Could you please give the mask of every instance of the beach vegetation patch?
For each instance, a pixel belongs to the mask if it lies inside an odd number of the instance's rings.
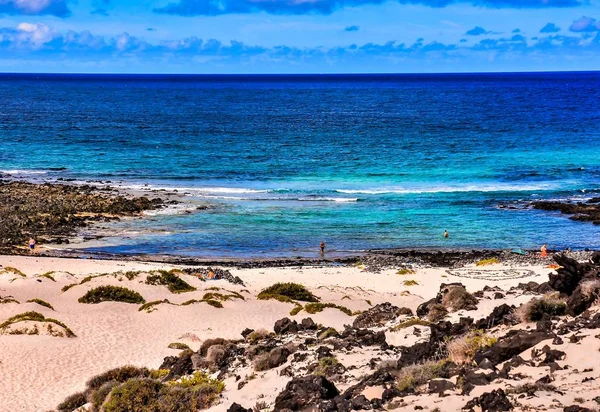
[[[40,275],[40,277],[43,277],[48,279],[54,282],[56,282],[55,277],[54,279],[53,274],[56,272],[54,271],[50,271]]]
[[[434,361],[430,361],[419,364],[410,365],[403,368],[397,372],[397,389],[403,393],[415,393],[418,387],[433,379],[439,378],[442,373],[447,362],[446,360],[438,362]]]
[[[243,297],[232,294],[228,295],[223,294],[214,292],[207,292],[209,293],[205,293],[202,300],[206,301],[209,300],[227,301],[233,299],[240,299],[245,300]]]
[[[150,372],[147,368],[140,368],[130,365],[111,369],[103,373],[93,377],[86,383],[87,389],[93,390],[97,389],[107,382],[114,381],[121,383],[131,379],[137,378],[148,377]]]
[[[178,342],[172,342],[174,343],[170,343],[168,346],[169,349],[184,350],[190,350],[190,347],[186,344]]]
[[[139,276],[142,272],[143,271],[128,271],[123,273],[123,274],[129,281],[133,280]]]
[[[92,411],[101,411],[102,405],[110,393],[113,389],[122,383],[113,380],[105,383],[97,389],[91,393],[91,396],[88,395],[88,400],[89,398],[93,406]]]
[[[304,306],[304,309],[307,313],[312,314],[318,313],[322,311],[327,308],[337,309],[349,316],[353,315],[352,311],[346,307],[331,303],[309,303]]]
[[[317,338],[320,340],[324,340],[331,337],[339,336],[339,334],[337,330],[333,328],[328,328],[318,333]]]
[[[456,311],[464,309],[475,308],[478,302],[477,298],[471,294],[461,285],[460,286],[448,287],[443,295],[441,300],[441,304],[448,309],[452,311]]]
[[[416,274],[416,271],[410,268],[402,268],[397,271],[398,276],[399,275],[412,275]]]
[[[340,365],[340,363],[336,357],[324,357],[319,360],[318,365],[312,374],[319,376],[330,376],[334,371],[338,369],[338,365]]]
[[[494,257],[494,258],[483,259],[477,262],[476,261],[476,266],[486,266],[490,265],[499,264],[500,263],[499,259]]]
[[[87,398],[85,392],[79,392],[68,397],[56,407],[59,412],[71,412],[81,407],[87,403]]]
[[[260,329],[250,333],[246,338],[246,340],[252,343],[256,343],[258,341],[265,339],[270,336],[273,335],[265,329]]]
[[[204,302],[207,304],[216,308],[223,308],[223,307],[222,303],[216,300],[209,299],[207,300],[202,300],[202,302]]]
[[[138,311],[145,311],[149,313],[157,309],[156,306],[164,303],[168,304],[172,303],[166,299],[163,300],[161,300],[153,301],[145,303],[139,307]]]
[[[18,304],[21,303],[14,298],[15,297],[10,296],[6,296],[4,297],[0,296],[0,304],[5,304],[14,303]]]
[[[259,293],[258,298],[259,300],[274,299],[281,300],[276,297],[285,297],[292,301],[313,302],[318,302],[319,298],[313,294],[304,286],[296,283],[277,283],[265,289],[264,289]]]
[[[182,293],[194,291],[197,289],[190,285],[182,279],[172,270],[170,271],[160,270],[151,272],[151,274],[147,276],[146,280],[146,284],[153,285],[161,285],[166,286],[168,290],[172,293]]]
[[[169,369],[154,369],[156,370],[151,370],[149,376],[152,379],[156,379],[160,380],[164,378],[169,375],[170,371]]]
[[[431,326],[432,324],[431,322],[418,318],[411,318],[391,328],[392,331],[397,331],[413,326]]]
[[[473,360],[473,357],[478,350],[488,348],[497,342],[497,338],[489,335],[480,330],[474,330],[461,337],[456,338],[451,340],[446,343],[446,350],[448,354],[448,359],[458,365],[470,364]]]
[[[67,291],[73,287],[79,285],[76,283],[71,283],[73,284],[69,284],[62,287],[61,290],[63,293]]]
[[[11,334],[10,326],[22,322],[34,322],[54,324],[62,328],[63,331],[57,331],[51,336],[65,336],[71,338],[77,336],[62,322],[51,318],[47,318],[41,313],[33,311],[22,313],[11,317],[0,325],[0,332]],[[25,331],[22,329],[18,330],[27,334],[30,330],[26,328]],[[35,324],[33,330],[38,330]]]
[[[26,303],[35,303],[39,305],[43,306],[52,310],[54,310],[53,306],[49,303],[43,300],[36,298],[26,301],[28,302]]]
[[[403,282],[404,287],[405,286],[415,286],[419,284],[417,281],[413,280],[407,280]]]
[[[22,277],[26,277],[26,274],[16,268],[8,266],[4,267],[0,270],[0,273],[5,274],[3,273],[9,274],[13,274]]]
[[[541,320],[545,315],[552,316],[561,316],[565,314],[567,309],[567,305],[565,301],[559,297],[559,293],[549,293],[540,298],[534,298],[528,302],[520,306],[516,311],[517,318],[522,322],[533,322]]]
[[[93,278],[94,277],[90,275],[88,276],[87,276],[81,280],[79,284],[84,284],[91,281]]]
[[[296,305],[290,312],[290,316],[294,316],[298,314],[299,312],[303,310],[303,306],[296,303]]]
[[[137,292],[127,288],[116,286],[106,285],[94,288],[90,290],[78,300],[79,303],[94,304],[100,303],[106,301],[111,301],[135,304],[141,304],[145,303],[145,299]]]

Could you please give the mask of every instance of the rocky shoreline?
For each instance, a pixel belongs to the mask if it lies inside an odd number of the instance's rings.
[[[0,180],[0,249],[2,253],[15,254],[24,253],[22,248],[33,235],[40,244],[58,244],[67,243],[78,231],[92,223],[112,222],[121,218],[139,216],[143,211],[158,209],[165,206],[163,199],[127,195],[110,188],[102,188],[86,185],[41,184],[18,181]]]

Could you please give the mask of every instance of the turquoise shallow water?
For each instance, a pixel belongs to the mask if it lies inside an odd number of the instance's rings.
[[[341,252],[394,247],[538,248],[544,242],[551,248],[600,248],[600,227],[574,222],[556,214],[538,211],[499,209],[498,204],[545,198],[586,198],[600,191],[599,73],[560,74],[381,76],[207,76],[187,77],[0,75],[0,167],[5,174],[32,179],[109,180],[122,186],[178,189],[192,205],[211,205],[209,210],[188,214],[175,210],[141,220],[123,222],[111,228],[118,236],[94,245],[94,250],[124,253],[162,253],[198,256],[312,256],[323,239],[331,250]],[[448,240],[441,237],[445,228],[452,234]]]

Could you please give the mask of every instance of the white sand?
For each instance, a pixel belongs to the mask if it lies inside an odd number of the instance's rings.
[[[440,283],[461,282],[472,292],[487,286],[498,286],[506,290],[522,282],[533,281],[544,282],[549,270],[540,266],[524,268],[533,272],[524,278],[495,281],[452,276],[440,269],[419,269],[415,275],[401,276],[391,270],[378,274],[366,273],[354,267],[304,268],[287,268],[232,270],[233,274],[241,277],[246,284],[245,288],[232,285],[224,281],[203,282],[191,276],[181,275],[187,282],[197,287],[198,291],[177,295],[170,293],[165,287],[145,285],[141,279],[129,280],[106,275],[61,293],[62,286],[79,281],[88,275],[120,271],[170,269],[172,265],[100,260],[87,260],[29,257],[0,256],[0,265],[14,267],[27,274],[26,278],[0,272],[0,296],[12,295],[21,303],[0,304],[0,323],[14,315],[33,310],[64,322],[78,336],[72,339],[47,336],[0,335],[0,393],[2,397],[2,410],[21,411],[41,411],[52,409],[67,396],[84,388],[87,379],[110,368],[131,364],[153,368],[159,367],[164,357],[179,353],[166,347],[172,342],[186,342],[195,350],[204,339],[217,337],[240,338],[240,332],[246,328],[271,330],[276,320],[289,315],[292,305],[273,301],[257,301],[256,294],[263,288],[279,281],[303,283],[325,302],[331,302],[346,306],[353,310],[364,310],[377,303],[388,302],[415,310],[418,305],[438,292]],[[78,303],[78,299],[90,288],[106,284],[123,286],[136,290],[148,301],[167,299],[176,304],[191,299],[201,299],[207,288],[215,286],[240,292],[247,297],[246,301],[226,301],[222,310],[203,304],[184,306],[159,305],[156,311],[149,313],[138,311],[139,305],[109,302],[94,305]],[[234,399],[247,400],[263,392],[274,394],[284,386],[287,380],[274,376],[268,379],[251,381],[240,395],[232,385],[225,393],[226,401],[216,409],[225,409]],[[352,318],[336,310],[329,309],[311,316],[316,322],[339,329],[352,322]],[[487,315],[491,309],[504,301],[489,299],[478,312],[463,313],[476,318]],[[53,305],[56,311],[25,301],[38,297]],[[56,282],[35,276],[50,271],[55,271]],[[505,302],[519,304],[524,298],[512,298],[508,295]],[[417,280],[417,286],[403,286],[404,280]],[[185,334],[195,335],[200,339],[179,339]],[[494,265],[488,270],[505,270],[509,267]],[[301,312],[295,317],[299,320],[308,315]]]

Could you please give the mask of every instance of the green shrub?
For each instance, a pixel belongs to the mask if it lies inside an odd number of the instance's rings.
[[[0,269],[0,273],[11,273],[22,277],[26,277],[26,274],[16,268],[8,266],[7,266]]]
[[[336,329],[332,328],[328,328],[318,333],[317,337],[319,340],[323,340],[329,338],[329,337],[338,336],[339,334]]]
[[[0,304],[6,304],[13,303],[20,304],[20,302],[15,299],[11,296],[3,297],[0,296]]]
[[[40,299],[34,298],[36,299],[31,299],[26,302],[29,303],[36,303],[40,305],[48,308],[52,310],[54,310],[53,306],[47,302]]]
[[[336,366],[340,364],[336,357],[324,357],[320,359],[317,367],[313,373],[314,375],[323,376],[329,376],[333,370],[335,370]]]
[[[114,381],[121,383],[131,379],[148,377],[150,372],[147,368],[139,368],[131,365],[127,365],[122,367],[112,369],[91,378],[86,384],[89,389],[94,390],[99,388],[107,382]]]
[[[331,303],[309,303],[304,306],[305,311],[310,314],[314,314],[322,311],[327,308],[332,308],[337,309],[349,316],[352,316],[353,314],[351,310],[345,307]]]
[[[487,258],[489,259],[484,259],[477,262],[476,261],[476,266],[484,266],[488,265],[499,264],[500,262],[498,258]]]
[[[470,332],[463,336],[454,339],[447,342],[446,347],[448,354],[448,359],[458,365],[462,365],[471,363],[476,352],[480,349],[486,348],[491,346],[497,342],[497,338],[490,336],[479,330],[475,330]]]
[[[407,280],[403,282],[404,287],[405,286],[415,286],[419,284],[417,281],[413,280]]]
[[[561,316],[565,314],[567,307],[566,302],[558,297],[558,294],[549,294],[539,298],[535,298],[519,307],[516,312],[517,317],[523,322],[533,322],[541,320],[545,314],[551,316]]]
[[[71,283],[73,284],[69,284],[62,287],[61,290],[62,292],[66,292],[67,291],[73,287],[79,285],[76,283]]]
[[[186,344],[178,342],[173,342],[172,344],[171,342],[168,346],[169,349],[186,350],[190,350],[190,347]]]
[[[88,276],[87,276],[81,280],[79,284],[84,284],[92,280],[93,278],[94,277],[90,275]]]
[[[57,406],[58,412],[71,412],[76,409],[86,404],[87,402],[86,394],[84,392],[80,392],[72,395],[68,397],[61,403]]]
[[[141,304],[145,303],[144,298],[137,292],[126,288],[115,286],[105,285],[107,286],[100,286],[90,290],[78,300],[81,303],[95,304],[106,301],[112,301],[137,304]]]
[[[264,329],[262,329],[251,332],[246,338],[246,340],[252,343],[254,343],[257,341],[267,338],[270,334],[271,333]]]
[[[158,404],[158,400],[160,391],[163,387],[162,383],[156,380],[142,378],[140,379],[131,379],[121,385],[114,388],[110,393],[109,397],[102,407],[104,412],[120,412],[124,411],[133,412],[137,412],[160,411]]]
[[[259,293],[258,298],[262,300],[272,298],[272,296],[282,296],[294,300],[306,302],[317,302],[320,300],[302,285],[294,283],[277,283],[263,290]]]
[[[177,384],[182,387],[187,388],[196,386],[201,385],[207,385],[214,386],[218,393],[222,392],[225,388],[225,385],[222,381],[208,377],[208,375],[200,371],[196,371],[190,376],[183,376]]]
[[[417,387],[433,379],[439,378],[447,361],[436,362],[434,361],[430,361],[422,364],[416,364],[405,367],[398,372],[397,379],[397,388],[400,392],[407,393],[414,393]]]
[[[294,316],[298,314],[299,312],[303,310],[303,306],[301,305],[296,305],[290,312],[290,316]]]
[[[211,306],[212,306],[216,308],[223,308],[223,306],[221,302],[214,300],[209,299],[207,300],[201,300],[204,302]]]
[[[165,303],[166,304],[171,304],[170,300],[165,299],[164,300],[154,301],[149,302],[145,303],[139,307],[138,311],[145,311],[149,313],[156,309],[155,306]]]
[[[402,268],[398,270],[397,274],[400,275],[412,275],[416,273],[413,269],[407,268]]]
[[[182,293],[194,291],[197,289],[190,285],[174,273],[180,273],[180,272],[160,270],[151,273],[146,279],[146,283],[152,285],[162,285],[166,286],[169,291],[173,293]]]
[[[153,379],[157,379],[160,380],[164,378],[169,375],[170,371],[169,369],[158,369],[156,370],[151,370],[150,373],[149,377]]]
[[[112,390],[121,383],[117,381],[110,381],[105,383],[96,390],[92,392],[91,398],[91,402],[93,406],[93,411],[101,411],[101,407],[104,402]]]
[[[122,274],[129,280],[133,280],[139,276],[142,272],[140,271],[128,271]]]
[[[55,273],[54,271],[50,271],[40,275],[40,277],[43,277],[52,280],[54,282],[56,282],[55,278],[51,275]]]
[[[76,336],[71,329],[67,327],[64,323],[52,318],[45,318],[43,314],[34,311],[30,311],[20,314],[16,315],[10,318],[1,324],[0,325],[0,330],[4,330],[10,326],[16,323],[27,321],[41,322],[46,323],[50,323],[55,324],[63,328],[67,337],[76,337]]]

